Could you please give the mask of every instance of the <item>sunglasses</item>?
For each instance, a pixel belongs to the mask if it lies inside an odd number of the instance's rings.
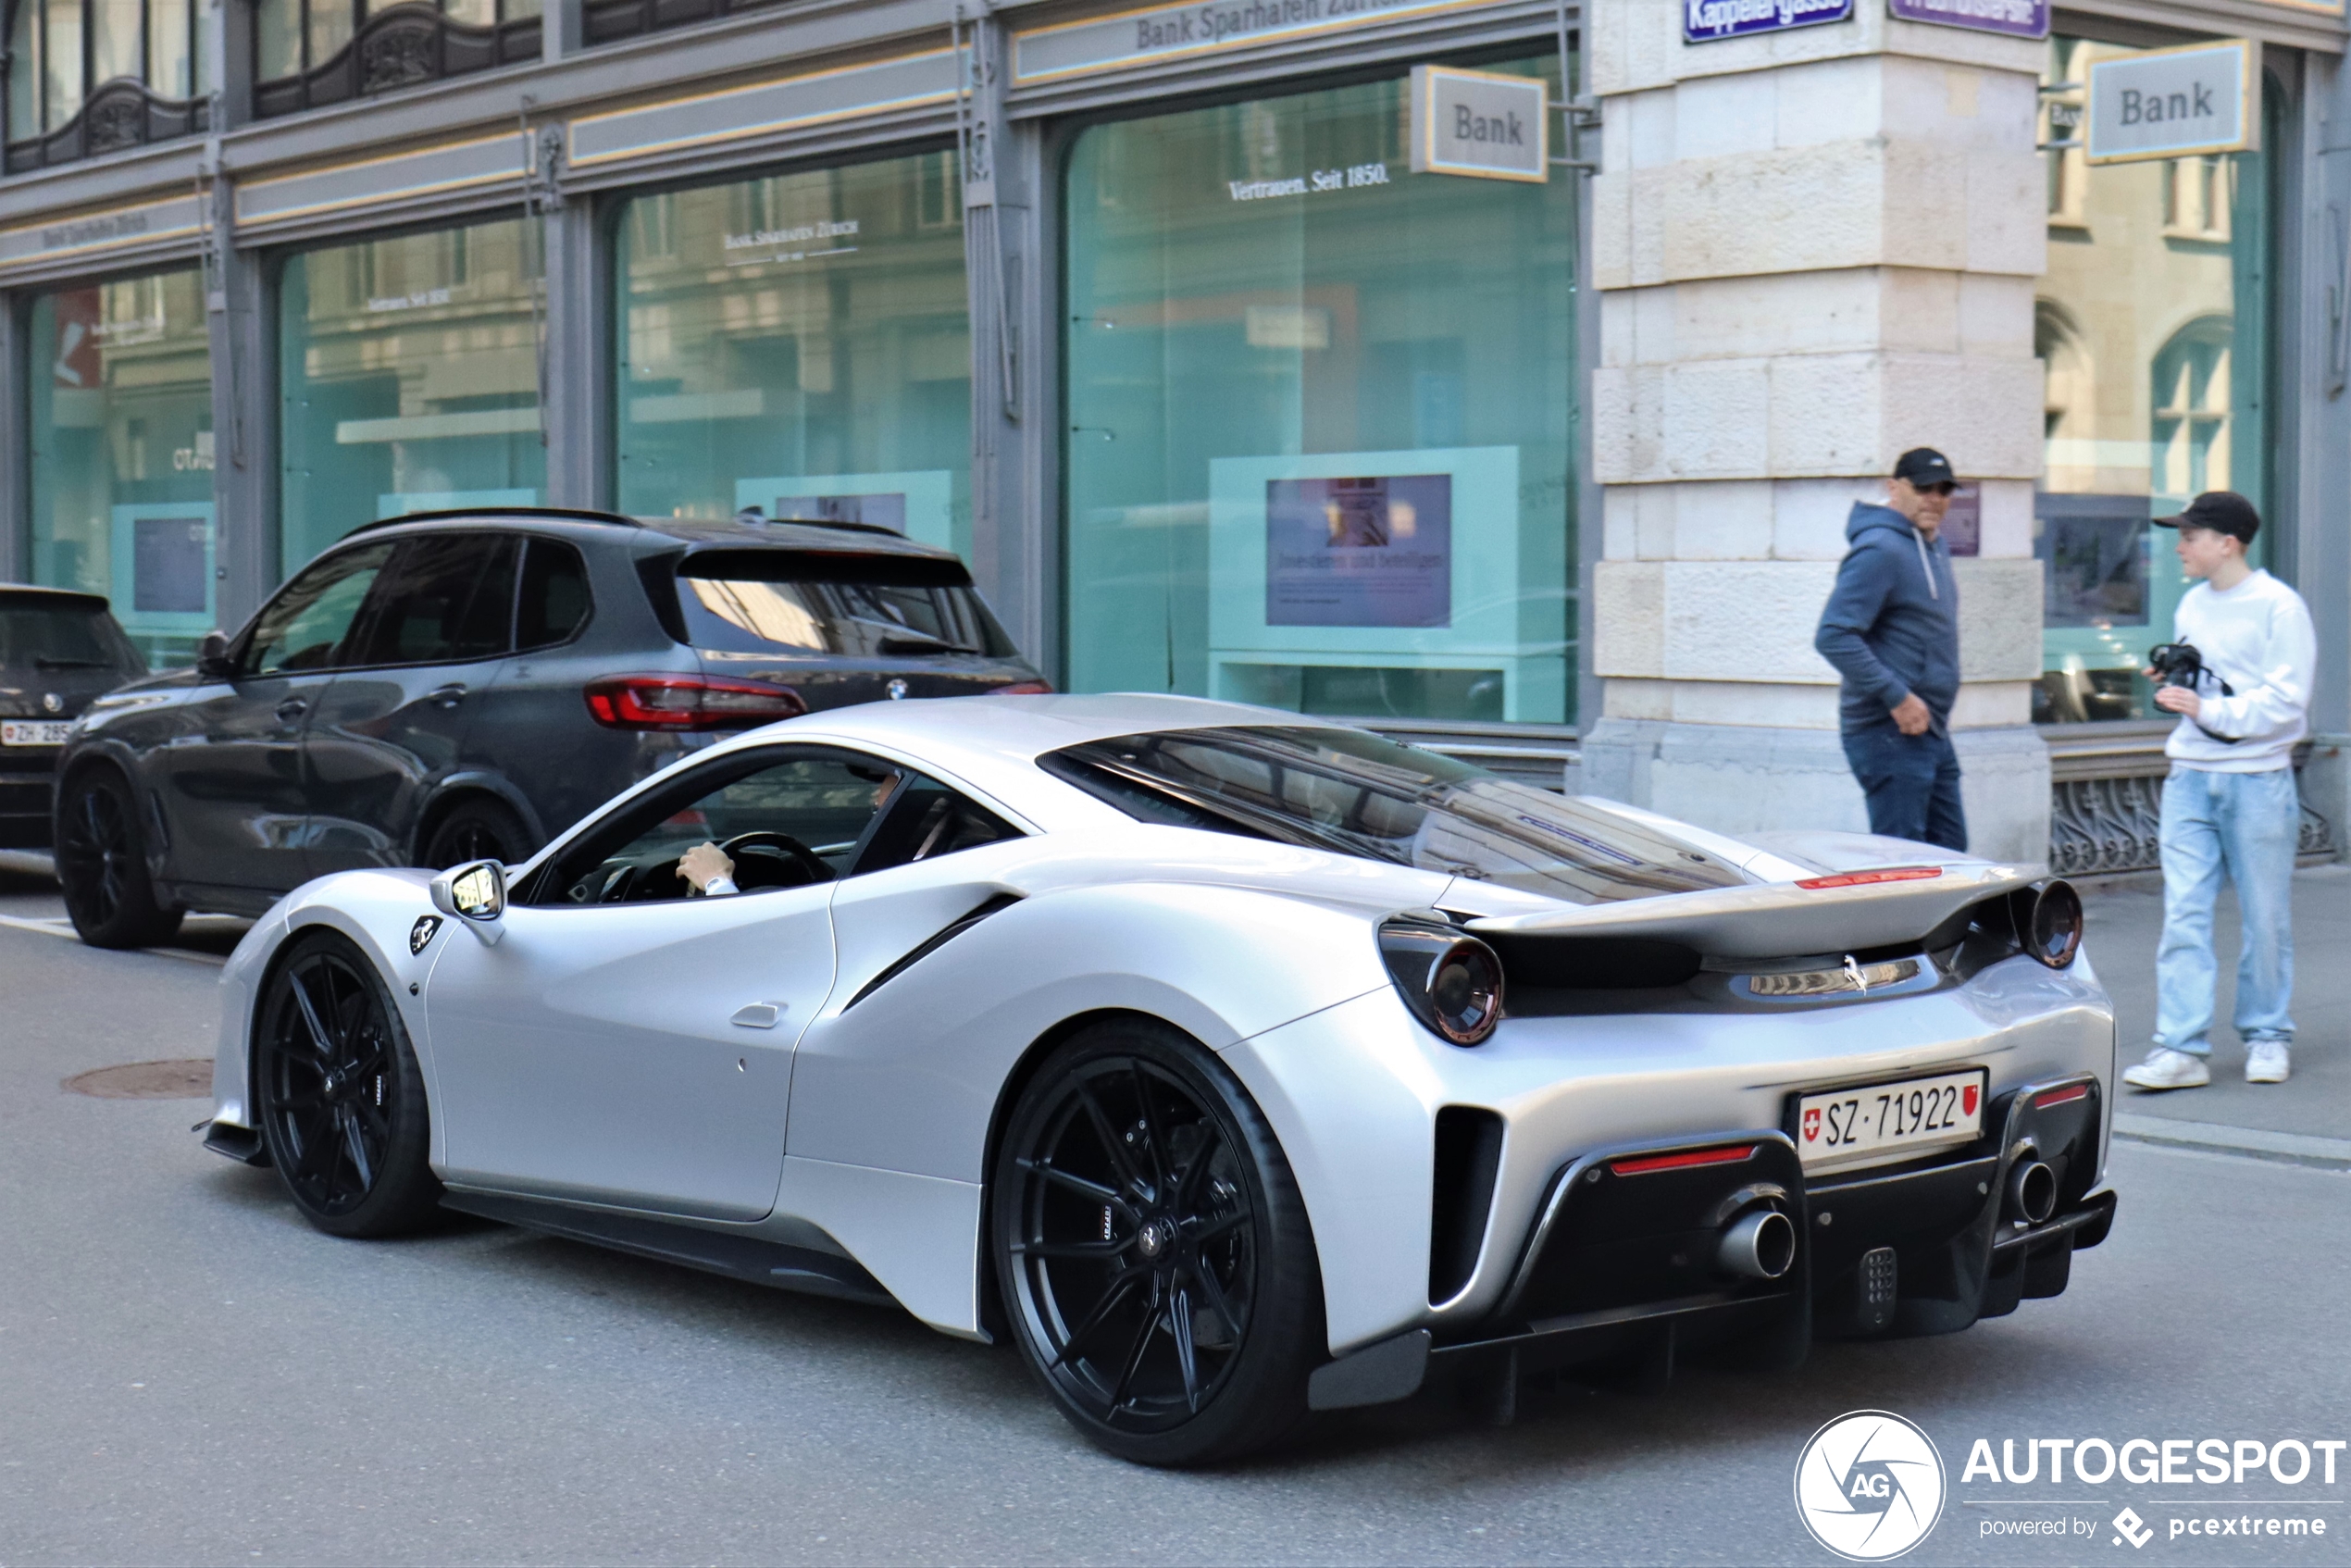
[[[1945,481],[1940,482],[1913,485],[1913,489],[1923,494],[1932,494],[1947,497],[1955,493],[1958,487],[1954,482]]]

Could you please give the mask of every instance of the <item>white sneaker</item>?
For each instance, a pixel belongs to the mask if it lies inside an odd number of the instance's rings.
[[[2249,1044],[2245,1070],[2245,1078],[2248,1083],[2282,1083],[2288,1079],[2290,1073],[2290,1050],[2284,1042],[2274,1040],[2259,1040]]]
[[[2170,1048],[2158,1046],[2152,1050],[2142,1063],[2126,1070],[2122,1076],[2128,1085],[2143,1090],[2164,1090],[2208,1086],[2211,1080],[2208,1066],[2203,1058]]]

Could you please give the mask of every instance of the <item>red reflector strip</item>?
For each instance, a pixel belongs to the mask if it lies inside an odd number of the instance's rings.
[[[1936,878],[1943,873],[1940,866],[1911,866],[1877,869],[1841,874],[1797,881],[1795,886],[1807,890],[1822,890],[1885,883]]]
[[[1739,1163],[1750,1159],[1758,1146],[1747,1145],[1615,1160],[1610,1162],[1611,1171],[1621,1176]]]
[[[2073,1102],[2086,1098],[2090,1091],[2087,1084],[2077,1084],[2072,1086],[2053,1090],[2037,1097],[2034,1103],[2035,1109],[2044,1109]]]

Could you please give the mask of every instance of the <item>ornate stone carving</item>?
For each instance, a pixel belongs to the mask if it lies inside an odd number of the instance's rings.
[[[85,111],[85,142],[87,153],[93,156],[142,144],[148,139],[148,107],[145,95],[135,89],[104,90],[93,98]]]
[[[438,77],[438,19],[401,18],[367,36],[361,45],[359,91],[367,94],[410,85]]]

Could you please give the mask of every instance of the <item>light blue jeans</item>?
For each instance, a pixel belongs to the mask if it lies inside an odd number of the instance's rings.
[[[2291,882],[2299,832],[2299,801],[2291,767],[2250,774],[2175,768],[2162,790],[2160,848],[2165,893],[2165,921],[2158,955],[2158,1023],[2154,1043],[2202,1057],[2209,1054],[2218,969],[2213,933],[2215,901],[2224,873],[2237,890],[2242,932],[2233,1024],[2243,1040],[2290,1041],[2295,1028],[2288,1012],[2292,989]]]

